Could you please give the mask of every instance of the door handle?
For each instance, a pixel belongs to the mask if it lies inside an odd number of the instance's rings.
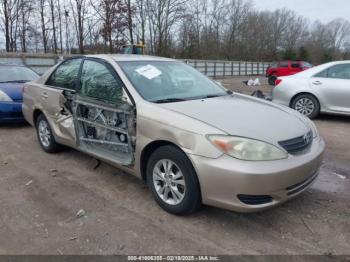
[[[48,98],[48,96],[47,92],[42,92],[41,95],[42,98],[44,99]]]
[[[314,85],[322,85],[322,82],[320,81],[315,81],[311,83]]]

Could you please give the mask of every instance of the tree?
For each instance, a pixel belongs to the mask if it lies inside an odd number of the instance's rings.
[[[113,54],[114,48],[114,43],[118,43],[118,40],[123,33],[129,23],[128,18],[127,11],[128,13],[128,7],[122,1],[118,0],[102,0],[96,5],[91,2],[92,5],[97,14],[102,21],[102,25],[101,32],[102,37],[104,40],[106,46],[108,42],[109,52]]]
[[[183,18],[185,9],[185,5],[188,0],[148,0],[147,5],[149,20],[149,26],[151,45],[154,50],[155,54],[163,56],[170,56],[170,46],[171,38],[170,34],[172,29],[175,24],[179,22]]]
[[[44,49],[44,53],[47,53],[48,49],[47,37],[47,33],[45,17],[45,8],[46,0],[39,0],[40,17],[41,19],[41,28],[43,44]]]
[[[86,32],[85,31],[85,25],[87,13],[87,5],[86,0],[70,0],[70,3],[72,8],[74,23],[78,45],[79,52],[80,54],[84,54],[84,41]],[[39,0],[42,1],[44,0]]]
[[[51,13],[51,19],[53,34],[53,40],[54,44],[53,51],[55,53],[57,53],[58,46],[57,41],[56,32],[55,15],[55,7],[54,2],[53,0],[49,0],[49,4]]]
[[[19,7],[20,3],[19,0],[2,0],[2,4],[1,8],[2,14],[2,18],[4,26],[6,49],[7,52],[11,52],[16,51],[16,42],[18,25],[17,23],[19,15]]]

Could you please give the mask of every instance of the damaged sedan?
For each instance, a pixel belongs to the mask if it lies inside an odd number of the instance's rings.
[[[203,204],[241,212],[251,212],[263,210],[280,204],[300,194],[310,187],[317,178],[325,146],[324,141],[311,121],[297,112],[269,102],[229,91],[184,63],[170,59],[146,56],[126,55],[94,55],[67,59],[47,72],[39,79],[25,85],[23,111],[26,120],[36,127],[38,140],[43,150],[51,154],[62,149],[62,145],[74,148],[117,167],[144,180],[148,185],[157,203],[165,210],[174,214],[181,215],[193,213]]]

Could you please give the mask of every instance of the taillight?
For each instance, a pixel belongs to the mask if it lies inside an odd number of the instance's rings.
[[[275,86],[279,85],[282,81],[282,79],[276,79],[275,82]]]

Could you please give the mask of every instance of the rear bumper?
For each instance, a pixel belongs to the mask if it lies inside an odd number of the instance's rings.
[[[262,162],[255,162],[243,161],[224,155],[217,159],[210,159],[198,156],[190,156],[196,170],[200,183],[203,203],[209,205],[240,212],[254,212],[264,210],[280,204],[300,194],[309,188],[316,179],[322,162],[325,144],[322,138],[319,137],[314,140],[312,145],[308,152],[299,156],[291,156],[287,159],[283,160]],[[253,200],[252,204],[246,204]]]
[[[22,113],[22,102],[0,102],[0,123],[17,122],[24,122],[25,120]]]

